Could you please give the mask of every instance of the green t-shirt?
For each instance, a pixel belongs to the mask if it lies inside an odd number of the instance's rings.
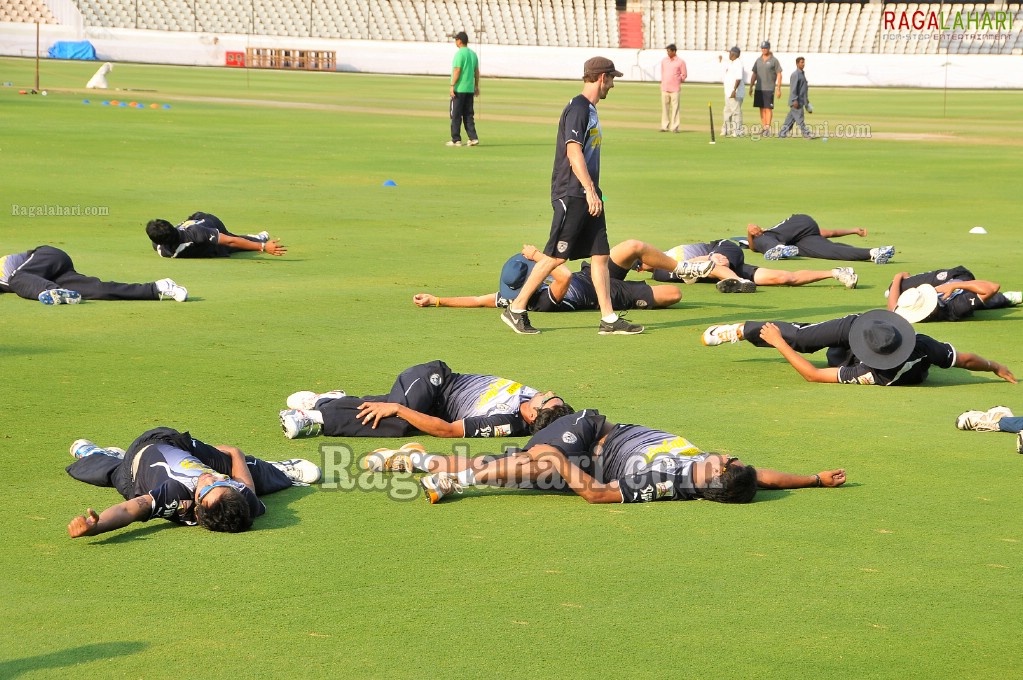
[[[454,58],[453,68],[461,68],[458,80],[455,84],[455,92],[462,93],[471,93],[475,92],[476,74],[478,67],[478,58],[476,54],[466,46],[458,49]]]

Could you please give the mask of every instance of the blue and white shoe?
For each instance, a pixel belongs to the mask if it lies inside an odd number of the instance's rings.
[[[895,247],[891,245],[870,249],[870,256],[875,264],[887,264],[894,255],[895,253]]]
[[[86,439],[78,439],[73,442],[70,448],[70,452],[73,458],[80,459],[92,455],[107,455],[115,458],[124,459],[125,451],[117,447],[99,447],[91,441]]]
[[[773,261],[797,256],[800,253],[798,247],[793,245],[778,245],[769,249],[764,253],[764,257],[766,260]]]
[[[66,289],[56,288],[47,290],[39,294],[38,298],[41,303],[48,305],[71,304],[77,304],[81,302],[81,294],[75,291]]]
[[[247,234],[248,237],[262,243],[266,243],[270,240],[270,236],[268,232],[264,230],[256,234]]]
[[[288,409],[279,412],[282,429],[285,435],[289,439],[311,437],[319,435],[322,429],[322,425],[313,421],[311,417],[305,412],[299,409]]]
[[[166,278],[155,282],[160,300],[168,297],[173,299],[178,302],[183,302],[187,300],[188,294],[186,288],[177,284],[172,279]]]

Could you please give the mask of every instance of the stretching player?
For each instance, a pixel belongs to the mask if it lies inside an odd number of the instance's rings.
[[[521,451],[502,457],[450,457],[421,454],[410,457],[402,452],[377,452],[366,458],[366,467],[373,470],[419,470],[433,473],[420,480],[432,504],[453,492],[461,493],[463,487],[477,484],[511,486],[528,485],[532,488],[570,488],[591,503],[609,503],[704,499],[727,503],[746,503],[752,501],[758,489],[789,489],[826,486],[835,488],[846,481],[844,469],[826,470],[812,475],[798,475],[747,466],[739,458],[704,452],[682,436],[640,426],[611,423],[595,410],[586,410],[563,416],[535,434]]]
[[[972,317],[975,311],[1001,308],[1018,305],[1023,301],[1023,293],[1015,291],[1000,292],[1000,284],[991,281],[977,280],[972,272],[961,265],[952,268],[935,270],[911,276],[906,271],[896,274],[891,285],[885,292],[888,308],[913,323],[935,321],[958,321]],[[892,290],[897,291],[898,295],[891,295]]]
[[[542,392],[514,381],[489,375],[463,374],[453,373],[443,361],[435,361],[405,369],[397,378],[388,395],[351,397],[341,390],[318,394],[311,391],[296,392],[288,397],[286,410],[280,412],[282,428],[287,438],[310,437],[321,433],[328,436],[396,437],[405,436],[414,430],[444,438],[520,436],[526,434],[540,411],[565,404],[563,400],[552,392]]]
[[[92,536],[158,517],[186,525],[200,525],[212,531],[237,532],[249,529],[253,519],[265,513],[265,506],[256,496],[270,494],[293,485],[307,485],[318,481],[321,470],[311,462],[299,459],[270,463],[245,455],[234,446],[212,446],[170,428],[160,427],[143,433],[124,451],[115,447],[102,448],[83,438],[72,443],[71,453],[77,460],[66,469],[75,479],[99,486],[114,487],[127,501],[97,513],[90,507],[85,515],[74,518],[68,526],[70,537]]]
[[[914,332],[912,325],[900,316],[887,310],[872,311],[817,323],[760,322],[750,321],[742,323],[710,326],[703,334],[703,345],[713,346],[745,340],[759,347],[774,346],[797,372],[810,382],[895,386],[920,384],[925,381],[931,366],[947,369],[955,367],[978,372],[991,372],[1014,385],[1017,381],[1008,367],[975,354],[959,352],[951,345]],[[828,368],[817,368],[799,353],[812,353],[827,347]]]
[[[733,240],[725,239],[708,243],[682,244],[671,249],[666,253],[677,260],[695,263],[709,260],[715,264],[713,271],[705,277],[685,280],[686,283],[703,282],[715,282],[718,290],[725,293],[754,293],[757,286],[799,286],[831,278],[835,279],[850,289],[857,288],[858,276],[852,267],[839,267],[828,270],[808,270],[788,271],[754,266],[746,263],[741,247]],[[662,269],[654,269],[653,278],[658,281],[677,282],[682,280],[673,273]]]
[[[749,224],[747,228],[748,247],[755,252],[763,253],[766,260],[775,260],[798,255],[820,259],[858,261],[872,261],[877,264],[886,264],[893,256],[895,252],[894,246],[883,246],[872,248],[859,248],[840,243],[836,243],[828,239],[849,235],[867,236],[867,230],[862,228],[839,230],[822,230],[813,218],[804,214],[794,214],[771,229],[765,230],[754,224]]]
[[[661,251],[646,243],[636,240],[627,240],[611,248],[609,267],[612,302],[614,310],[670,307],[681,299],[681,292],[676,286],[666,285],[652,286],[642,281],[624,281],[628,272],[639,265],[651,269],[660,268],[669,271],[680,280],[706,274],[713,267],[704,262],[697,264],[679,263]],[[528,311],[557,312],[599,309],[596,292],[589,265],[583,262],[581,271],[572,273],[564,263],[556,267],[551,275],[529,299]],[[521,253],[510,258],[502,269],[498,292],[485,295],[443,298],[426,293],[415,294],[413,302],[420,307],[505,307],[516,296],[542,254],[532,245],[523,245]]]
[[[147,223],[146,232],[152,242],[153,249],[163,258],[211,258],[228,257],[235,252],[246,251],[255,251],[266,252],[272,255],[281,256],[287,252],[287,248],[279,243],[279,239],[270,239],[268,232],[264,231],[254,235],[239,236],[229,232],[222,221],[214,215],[202,212],[196,212],[176,227],[166,220],[154,219]]]

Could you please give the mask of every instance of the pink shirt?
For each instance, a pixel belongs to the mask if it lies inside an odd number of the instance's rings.
[[[661,90],[664,92],[677,92],[680,88],[680,84],[686,80],[687,76],[687,72],[685,62],[676,55],[674,58],[666,57],[661,61]]]

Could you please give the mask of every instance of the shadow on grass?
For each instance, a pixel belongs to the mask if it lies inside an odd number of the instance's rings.
[[[15,678],[25,673],[48,669],[62,669],[82,663],[136,654],[146,649],[149,644],[142,642],[119,641],[119,642],[95,643],[54,652],[0,662],[0,678]]]
[[[267,512],[260,518],[256,520],[251,531],[263,531],[298,525],[298,515],[289,507],[290,503],[316,492],[315,487],[292,487],[259,499],[267,506]]]
[[[124,532],[90,541],[88,545],[98,545],[119,544],[126,543],[138,540],[148,540],[152,534],[169,529],[182,528],[182,529],[189,528],[172,522],[162,521],[154,521],[154,523],[143,527],[130,529]]]

